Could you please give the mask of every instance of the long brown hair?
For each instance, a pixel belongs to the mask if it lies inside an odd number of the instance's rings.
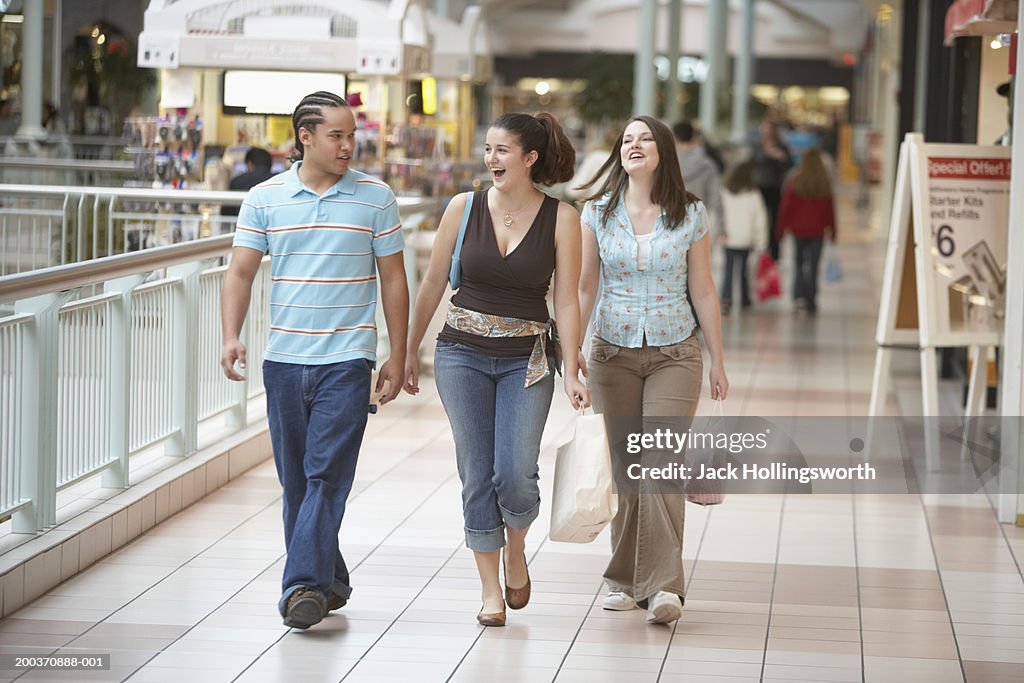
[[[821,198],[832,196],[832,190],[830,176],[824,164],[820,151],[816,149],[810,149],[804,153],[799,164],[790,182],[793,189],[799,196]]]
[[[650,116],[641,115],[631,118],[626,127],[633,122],[642,122],[649,128],[654,138],[659,156],[659,161],[651,191],[651,201],[662,208],[667,229],[674,229],[682,224],[687,216],[687,207],[697,201],[697,197],[686,190],[679,164],[673,133],[664,123]],[[578,188],[583,189],[591,187],[607,172],[607,177],[595,193],[587,200],[596,200],[610,193],[610,198],[601,217],[602,226],[606,225],[609,218],[617,207],[624,199],[624,194],[629,182],[629,177],[621,163],[621,151],[625,130],[625,126],[618,136],[609,157],[591,180]]]

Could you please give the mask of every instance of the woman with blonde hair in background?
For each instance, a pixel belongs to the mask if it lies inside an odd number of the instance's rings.
[[[824,165],[820,151],[816,149],[811,149],[804,153],[798,166],[785,184],[776,223],[778,241],[788,232],[795,237],[795,258],[793,298],[798,307],[803,306],[809,315],[816,315],[817,309],[816,299],[820,260],[823,242],[826,236],[834,243],[836,239],[836,218],[830,177]]]

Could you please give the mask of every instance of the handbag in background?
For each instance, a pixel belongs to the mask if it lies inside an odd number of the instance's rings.
[[[618,499],[614,492],[611,458],[603,415],[578,413],[576,417],[573,438],[558,448],[553,482],[552,509],[549,536],[552,541],[578,543],[592,542],[618,512]]]
[[[453,290],[458,289],[461,285],[461,253],[475,192],[467,192],[466,203],[457,239],[452,256],[449,275],[449,281],[450,285]]]
[[[835,283],[841,281],[843,277],[843,273],[837,250],[834,245],[830,244],[826,246],[825,268],[824,277],[826,283]]]

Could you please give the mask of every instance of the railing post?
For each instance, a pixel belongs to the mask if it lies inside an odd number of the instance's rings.
[[[166,444],[165,454],[175,456],[189,456],[198,449],[198,396],[199,382],[196,352],[197,341],[199,281],[199,274],[209,266],[210,261],[199,261],[168,268],[167,276],[181,278],[174,291],[173,336],[171,388],[173,412],[173,420],[178,430]]]
[[[89,224],[86,206],[86,194],[81,194],[78,199],[77,241],[77,252],[74,259],[77,262],[87,260],[87,258],[95,258],[96,255],[86,256],[86,239],[89,232],[88,226]]]
[[[104,284],[104,292],[119,293],[120,297],[111,303],[108,323],[110,343],[108,350],[109,385],[110,389],[109,397],[108,424],[110,455],[118,461],[103,472],[103,486],[107,488],[128,488],[129,478],[130,431],[132,407],[130,403],[131,389],[130,385],[132,361],[131,326],[131,291],[145,280],[145,274],[138,274],[110,281]]]
[[[271,267],[269,257],[264,257],[253,284],[251,301],[248,315],[243,330],[249,365],[245,374],[246,380],[240,384],[239,390],[243,397],[238,407],[242,420],[239,428],[244,427],[247,422],[247,405],[249,396],[259,394],[263,389],[262,364],[268,338],[270,310],[269,306],[270,290],[270,271]],[[258,372],[254,368],[261,368]]]
[[[57,413],[58,409],[58,315],[60,307],[73,297],[74,292],[61,292],[56,294],[48,294],[16,302],[14,312],[34,315],[33,321],[27,328],[21,391],[24,401],[20,429],[24,437],[22,453],[17,454],[21,461],[21,490],[31,496],[31,505],[14,513],[12,520],[12,530],[16,533],[35,533],[56,524],[56,482],[58,431]]]

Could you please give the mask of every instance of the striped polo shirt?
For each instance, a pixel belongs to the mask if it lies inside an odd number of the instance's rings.
[[[361,358],[376,361],[377,337],[375,315],[378,288],[375,259],[400,252],[404,246],[397,201],[388,184],[352,169],[321,196],[304,185],[298,175],[301,160],[284,172],[252,188],[240,208],[233,245],[271,254],[270,332],[265,359],[282,363],[321,365]]]

